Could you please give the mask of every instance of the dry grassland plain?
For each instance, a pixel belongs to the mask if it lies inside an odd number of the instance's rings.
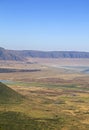
[[[89,128],[89,59],[51,59],[29,58],[28,60],[23,62],[9,61],[0,61],[0,69],[1,73],[0,74],[0,80],[10,88],[19,94],[23,96],[23,98],[21,102],[20,101],[15,103],[6,103],[0,104],[0,116],[1,114],[0,122],[1,120],[0,126],[0,130],[33,130],[88,130]],[[11,115],[12,113],[12,118],[14,115],[13,121],[11,118],[7,119],[7,115],[9,118]],[[1,70],[4,69],[6,70],[3,73]],[[35,70],[33,71],[29,71],[27,70]],[[13,69],[15,70],[13,73]],[[15,121],[18,120],[18,122]],[[9,73],[8,71],[9,68]],[[3,115],[4,112],[4,117]]]

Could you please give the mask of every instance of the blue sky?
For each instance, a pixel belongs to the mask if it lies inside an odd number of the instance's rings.
[[[0,46],[9,49],[36,50],[55,50],[59,51],[66,50],[85,51],[89,51],[89,0],[0,0]]]

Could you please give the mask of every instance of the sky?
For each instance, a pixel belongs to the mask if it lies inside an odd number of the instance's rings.
[[[21,50],[31,50],[58,51],[89,51],[89,0],[0,0],[0,47],[3,47],[7,49],[11,49],[16,50],[16,49]]]

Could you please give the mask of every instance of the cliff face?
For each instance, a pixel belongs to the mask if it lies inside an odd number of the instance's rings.
[[[33,57],[46,58],[89,58],[89,52],[82,52],[68,51],[50,51],[46,52],[40,51],[21,51],[22,56],[27,57]]]
[[[19,61],[24,60],[28,57],[31,57],[36,58],[34,57],[43,58],[89,58],[89,52],[84,52],[70,51],[41,51],[27,50],[20,51],[14,50],[8,50],[0,47],[0,60],[15,60]]]

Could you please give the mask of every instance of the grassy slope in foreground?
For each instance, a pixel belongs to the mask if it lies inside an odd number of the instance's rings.
[[[29,101],[27,98],[24,100],[23,97],[19,94],[5,85],[1,83],[0,84],[0,106],[4,106],[2,105],[6,104],[7,109],[0,110],[0,130],[32,130],[87,130],[89,129],[89,125],[85,125],[80,122],[80,118],[81,114],[78,119],[76,116],[72,116],[68,114],[64,113],[60,113],[62,112],[60,111],[59,115],[55,117],[44,118],[38,118],[32,117],[21,111],[20,106],[20,104],[18,104],[19,111],[8,109],[7,105],[9,105],[11,107],[15,107],[15,106],[17,102],[21,103],[21,99],[22,101],[23,99],[25,102],[22,102],[25,110],[27,108],[25,107],[31,107],[32,104],[30,104],[31,100],[30,101],[31,96],[31,92],[30,94]],[[37,107],[41,107],[42,104],[37,103]],[[27,106],[24,103],[27,102],[28,103]],[[48,95],[45,94],[45,95],[47,99]],[[33,110],[33,112],[36,106],[32,107],[34,108]],[[45,103],[44,106],[45,108],[47,105],[47,103],[45,107]],[[54,108],[53,108],[51,109],[58,110]],[[37,98],[38,96],[40,94],[37,94]],[[51,104],[49,104],[52,106],[55,106]],[[55,90],[55,86],[54,84],[54,88]],[[29,109],[29,113],[31,112]],[[50,110],[48,113],[51,112]],[[34,99],[36,100],[35,102],[38,100]],[[50,95],[48,96],[50,97]],[[53,91],[53,88],[52,89]],[[41,99],[41,96],[40,97]],[[60,104],[59,105],[60,107]],[[43,112],[44,114],[44,111]]]

